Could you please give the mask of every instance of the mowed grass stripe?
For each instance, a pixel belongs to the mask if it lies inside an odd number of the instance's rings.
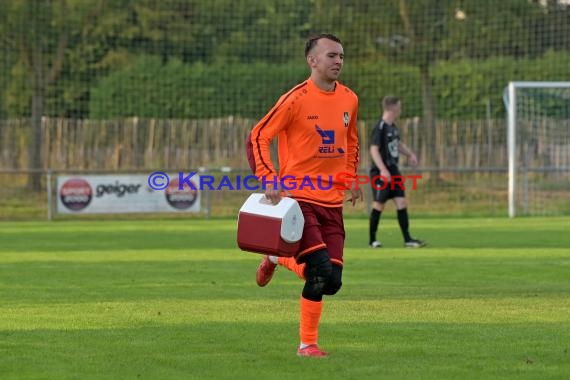
[[[281,268],[268,288],[256,287],[253,276],[261,256],[237,250],[235,240],[235,220],[58,222],[54,223],[0,223],[0,377],[8,379],[50,378],[81,379],[323,379],[459,379],[565,379],[570,371],[569,348],[570,336],[570,282],[568,278],[570,258],[570,218],[474,219],[421,219],[412,221],[412,233],[429,241],[429,248],[418,250],[403,250],[396,220],[387,217],[380,228],[386,249],[366,249],[367,220],[347,219],[347,245],[343,289],[336,297],[326,297],[319,341],[332,354],[328,361],[303,360],[293,355],[298,341],[298,302],[302,283],[292,274]]]
[[[27,305],[10,306],[3,308],[3,317],[0,321],[0,330],[68,329],[119,327],[131,327],[148,324],[199,324],[205,322],[242,322],[253,321],[270,322],[275,320],[275,314],[281,315],[282,320],[297,321],[296,301],[267,301],[235,300],[198,301],[173,300],[138,302],[103,302],[95,303]],[[556,298],[537,297],[526,299],[512,298],[474,299],[462,299],[444,300],[434,299],[410,300],[406,299],[369,301],[352,301],[344,299],[326,303],[327,313],[323,317],[323,323],[374,321],[382,323],[425,322],[441,322],[451,324],[479,323],[486,324],[506,324],[527,322],[536,323],[570,323],[570,306],[567,301]]]

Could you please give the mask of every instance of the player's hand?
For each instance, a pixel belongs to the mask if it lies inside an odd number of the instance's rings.
[[[347,199],[347,202],[351,202],[352,206],[355,206],[356,202],[360,199],[362,202],[363,198],[362,190],[359,188],[355,189],[351,189],[350,191],[351,195],[349,199]]]
[[[386,170],[387,171],[381,171],[380,176],[381,174],[381,179],[382,181],[386,181],[387,184],[391,182],[391,174],[390,172]]]
[[[409,158],[410,164],[415,167],[416,166],[418,165],[418,160],[415,154],[413,153],[411,153],[408,158]]]
[[[274,205],[278,204],[283,196],[291,196],[291,193],[285,190],[279,188],[279,186],[277,186],[270,188],[268,187],[265,191],[265,197]]]
[[[267,188],[265,191],[265,197],[274,205],[278,204],[281,199],[281,193],[279,189],[273,189]]]

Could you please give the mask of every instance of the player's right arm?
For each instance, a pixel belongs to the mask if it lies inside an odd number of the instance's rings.
[[[254,174],[259,180],[268,184],[266,191],[266,197],[271,200],[274,204],[278,203],[280,199],[280,190],[278,186],[269,185],[278,182],[278,174],[271,160],[270,153],[270,145],[274,138],[291,124],[293,120],[290,103],[287,94],[282,96],[273,108],[261,119],[248,136],[247,149],[248,162]]]
[[[412,149],[410,148],[404,143],[400,141],[399,144],[399,151],[408,157],[409,160],[412,166],[417,166],[418,162],[417,156],[416,155]]]

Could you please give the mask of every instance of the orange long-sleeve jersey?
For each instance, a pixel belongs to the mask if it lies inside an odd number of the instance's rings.
[[[358,108],[358,97],[349,88],[337,82],[335,92],[327,92],[318,88],[310,78],[284,94],[270,111],[260,121],[253,129],[248,138],[248,161],[255,175],[268,185],[279,181],[295,199],[318,204],[327,207],[341,207],[344,200],[344,189],[348,181],[356,176],[359,159],[359,144],[356,124]],[[277,135],[278,139],[279,172],[275,169],[270,157],[270,144]]]

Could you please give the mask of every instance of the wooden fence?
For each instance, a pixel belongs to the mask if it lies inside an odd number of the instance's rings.
[[[116,170],[165,168],[192,169],[200,167],[214,168],[224,166],[236,168],[248,168],[244,141],[256,120],[228,117],[219,119],[199,120],[163,120],[134,118],[108,121],[48,118],[44,118],[42,124],[42,155],[43,169],[62,170]],[[399,125],[403,141],[417,151],[422,168],[436,167],[446,169],[507,168],[506,120],[468,121],[439,121],[435,127],[436,144],[427,145],[425,132],[417,119],[402,120]],[[28,148],[30,136],[30,119],[15,120],[0,120],[0,169],[27,169]],[[372,122],[361,122],[359,126],[361,142],[361,168],[366,169],[369,165],[368,143]],[[542,146],[539,151],[550,156],[550,162],[564,162],[570,149],[567,142],[562,145]]]

